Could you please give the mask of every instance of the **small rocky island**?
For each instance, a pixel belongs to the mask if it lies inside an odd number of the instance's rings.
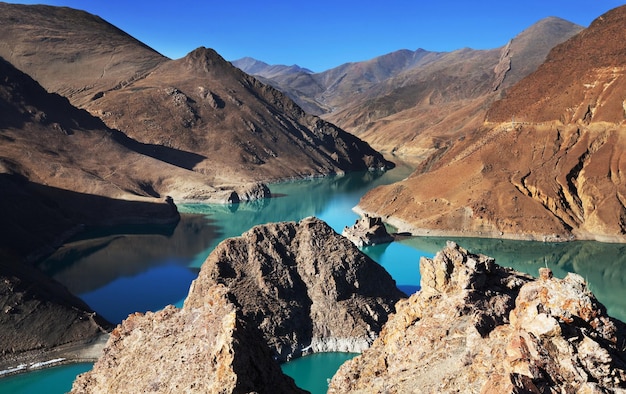
[[[351,227],[346,226],[341,234],[354,243],[357,247],[361,247],[392,242],[394,238],[387,231],[382,219],[383,218],[371,216],[366,214],[361,218],[356,220],[355,224]]]

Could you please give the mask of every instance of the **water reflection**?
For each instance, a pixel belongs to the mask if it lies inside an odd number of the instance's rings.
[[[73,293],[79,296],[92,308],[114,323],[118,322],[134,311],[157,310],[186,296],[191,282],[197,275],[197,269],[189,267],[193,261],[205,259],[208,247],[221,235],[217,226],[207,216],[183,214],[178,224],[173,228],[165,226],[129,226],[99,229],[83,235],[64,245],[52,255],[38,265],[40,269],[64,285]]]

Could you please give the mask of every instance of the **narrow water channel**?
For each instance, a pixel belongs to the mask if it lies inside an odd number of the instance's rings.
[[[378,185],[391,183],[410,175],[411,165],[400,163],[395,169],[384,173],[360,173],[270,185],[275,198],[229,206],[221,205],[189,204],[181,205],[182,220],[175,227],[151,226],[129,226],[93,231],[69,242],[48,259],[40,264],[40,268],[62,283],[110,321],[117,323],[135,311],[157,310],[168,304],[180,305],[205,258],[216,245],[225,238],[239,235],[255,225],[270,222],[301,219],[308,216],[318,216],[340,233],[344,226],[353,224],[358,216],[351,210],[365,192]],[[612,316],[626,321],[626,279],[623,274],[626,263],[626,245],[579,242],[555,244],[466,238],[455,240],[463,247],[495,257],[497,262],[537,276],[538,267],[550,266],[558,277],[564,277],[567,272],[577,272],[587,279],[591,288]],[[445,245],[447,238],[416,237],[389,244],[365,248],[364,252],[386,268],[403,291],[410,294],[418,289],[420,279],[418,265],[420,256],[432,256]],[[0,393],[62,393],[68,391],[76,375],[90,368],[89,364],[78,364],[0,379]],[[326,383],[341,362],[354,355],[346,354],[322,354],[295,360],[282,367],[302,387],[315,393],[325,392]]]

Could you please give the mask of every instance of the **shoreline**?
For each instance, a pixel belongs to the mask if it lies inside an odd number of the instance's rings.
[[[500,239],[535,242],[554,243],[560,243],[578,241],[592,241],[605,243],[626,244],[624,237],[593,234],[588,234],[574,233],[568,236],[557,234],[547,234],[509,233],[498,231],[468,231],[429,229],[416,227],[401,219],[393,216],[384,216],[372,211],[366,211],[358,205],[353,207],[353,211],[360,216],[368,215],[381,217],[385,223],[396,228],[399,234],[415,237],[423,236],[428,237],[455,237]]]
[[[4,360],[0,362],[0,380],[4,378],[63,365],[82,363],[94,363],[101,355],[110,335],[109,333],[104,333],[96,338],[88,341],[83,341],[62,345],[49,350],[35,350],[17,355],[12,360]]]

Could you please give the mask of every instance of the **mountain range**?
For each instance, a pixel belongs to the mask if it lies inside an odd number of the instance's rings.
[[[60,295],[55,283],[42,284],[41,275],[29,263],[42,257],[85,226],[126,222],[175,224],[179,217],[174,203],[187,200],[231,202],[268,196],[264,182],[371,169],[387,169],[393,165],[377,151],[418,157],[420,165],[410,177],[394,185],[378,187],[362,198],[358,210],[378,215],[401,230],[417,234],[482,236],[545,240],[592,239],[626,243],[625,133],[626,5],[608,12],[585,28],[557,18],[547,18],[528,28],[502,47],[489,50],[460,49],[452,52],[400,50],[368,61],[349,63],[317,74],[297,66],[273,66],[248,58],[229,63],[212,49],[200,47],[180,59],[169,59],[98,17],[65,7],[31,6],[0,3],[0,177],[2,229],[0,233],[1,276],[50,299],[47,288]],[[73,320],[94,316],[87,306],[65,294],[47,306],[39,322],[55,314],[54,310],[74,310]],[[75,336],[58,341],[85,341],[108,325],[99,318]],[[17,331],[25,329],[10,315],[2,326]],[[20,297],[10,305],[18,317]],[[36,326],[32,325],[32,344],[37,345]],[[12,354],[9,342],[2,352]]]
[[[245,59],[234,61],[234,65],[283,91],[304,108],[359,136],[380,151],[403,155],[429,155],[439,146],[449,145],[466,131],[482,123],[487,108],[501,93],[534,70],[543,62],[549,50],[579,32],[583,27],[556,17],[549,17],[536,23],[513,38],[504,47],[488,50],[476,50],[464,48],[451,52],[434,52],[423,50],[401,50],[361,62],[350,63],[319,73],[311,73],[292,67],[271,66]]]

